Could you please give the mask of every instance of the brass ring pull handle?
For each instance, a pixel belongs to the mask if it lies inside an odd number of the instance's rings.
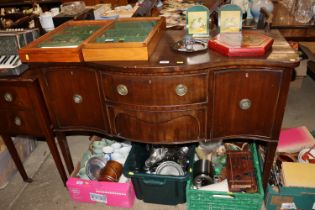
[[[178,96],[182,96],[187,95],[185,94],[189,91],[188,90],[187,86],[182,84],[178,84],[175,89],[175,91]]]
[[[251,107],[252,103],[250,99],[242,99],[241,101],[240,99],[239,106],[242,110],[247,110]]]
[[[76,93],[73,97],[73,99],[74,103],[78,104],[82,103],[83,99],[81,95],[77,94]]]
[[[14,120],[14,124],[18,126],[21,126],[22,125],[22,121],[20,117],[15,117]]]
[[[14,101],[13,100],[13,97],[11,93],[5,93],[4,96],[5,101],[10,102]]]
[[[124,96],[128,94],[128,89],[126,85],[120,84],[119,84],[116,88],[117,91],[119,95],[120,95]]]

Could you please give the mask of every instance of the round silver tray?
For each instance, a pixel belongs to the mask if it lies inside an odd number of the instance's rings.
[[[207,49],[208,49],[208,44],[206,42],[199,40],[194,40],[194,42],[192,48],[193,49],[189,49],[185,48],[185,46],[183,40],[182,40],[175,42],[173,46],[172,45],[172,49],[180,52],[190,52],[188,53],[203,51]]]
[[[180,165],[173,161],[166,161],[162,163],[156,168],[156,174],[162,175],[166,175],[183,176],[184,174],[184,172]]]

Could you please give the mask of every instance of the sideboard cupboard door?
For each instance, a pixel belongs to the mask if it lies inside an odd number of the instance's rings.
[[[254,137],[259,137],[271,139],[273,134],[273,130],[281,84],[282,74],[282,70],[261,70],[239,70],[235,71],[231,70],[223,70],[214,72],[214,84],[213,101],[214,105],[213,110],[213,131],[212,135],[214,138],[243,136]]]
[[[74,129],[78,128],[104,130],[105,125],[103,116],[102,105],[99,92],[97,74],[95,71],[85,68],[76,69],[58,68],[51,68],[46,71],[44,75],[47,89],[46,93],[48,97],[50,108],[53,113],[54,124],[57,129],[70,128]]]

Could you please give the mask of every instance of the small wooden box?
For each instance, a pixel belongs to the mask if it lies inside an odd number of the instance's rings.
[[[254,168],[253,161],[253,159],[250,151],[227,151],[227,177],[228,181],[229,191],[234,192],[239,192],[243,191],[250,192],[257,192],[257,185]]]
[[[208,41],[208,47],[211,49],[223,54],[227,56],[240,56],[238,57],[247,56],[261,56],[265,55],[267,51],[271,48],[274,40],[270,37],[263,34],[263,33],[255,31],[243,31],[241,32],[231,32],[221,33],[216,36]]]
[[[158,43],[163,31],[165,30],[165,18],[161,17],[150,17],[142,18],[128,18],[118,19],[109,26],[93,34],[91,39],[85,41],[84,46],[82,49],[83,55],[85,61],[115,61],[148,60]]]
[[[84,21],[69,21],[61,25],[54,30],[42,36],[19,50],[19,54],[22,62],[79,62],[83,61],[82,50],[81,50],[84,41],[89,39],[93,33],[109,25],[113,22],[112,20],[100,21],[82,20]]]

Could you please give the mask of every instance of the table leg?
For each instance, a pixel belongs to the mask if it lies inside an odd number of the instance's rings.
[[[65,163],[66,163],[67,169],[70,175],[73,172],[74,168],[73,162],[72,159],[70,150],[68,145],[66,136],[62,133],[58,133],[57,136],[58,141],[61,151],[62,152]]]
[[[55,141],[54,136],[52,133],[49,133],[46,137],[47,143],[50,151],[54,160],[58,170],[61,178],[66,187],[67,175],[64,168],[59,152]]]
[[[267,185],[269,180],[270,172],[271,171],[274,160],[276,150],[277,146],[277,141],[273,142],[268,142],[266,146],[266,152],[265,161],[263,169],[263,187],[265,191],[267,187]]]
[[[33,181],[31,178],[29,178],[25,170],[22,162],[16,149],[11,137],[10,136],[2,135],[4,142],[5,143],[12,158],[20,174],[25,182],[29,182],[29,183]]]

